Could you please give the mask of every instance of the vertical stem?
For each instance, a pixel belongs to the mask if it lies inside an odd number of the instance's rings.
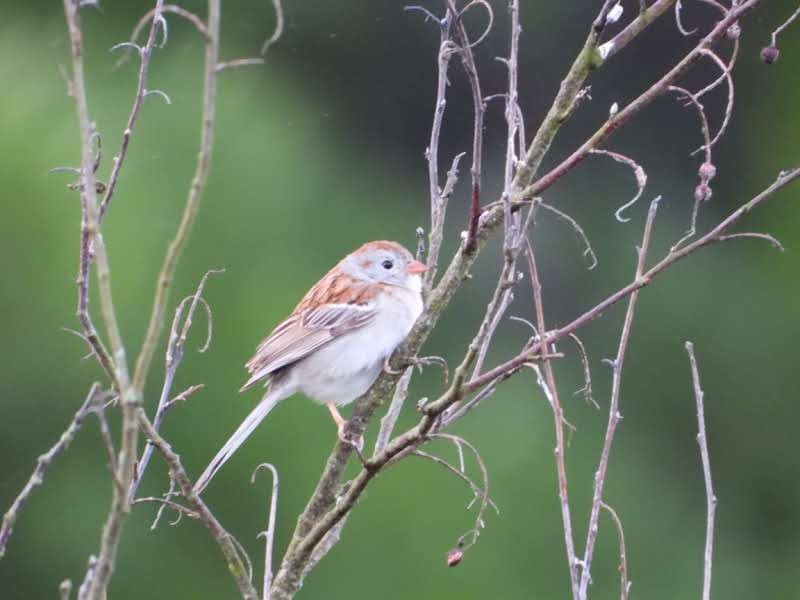
[[[631,330],[639,290],[631,292],[620,338],[617,354],[613,363],[612,388],[608,421],[599,463],[595,476],[593,498],[582,565],[583,569],[580,580],[579,599],[585,600],[590,579],[590,571],[599,524],[599,515],[602,502],[604,484],[616,427],[620,419],[619,404],[622,370]],[[635,275],[635,280],[639,280],[644,272],[646,257],[652,233],[652,229],[660,198],[656,198],[650,205],[645,226],[641,245],[638,249],[638,257]]]
[[[72,66],[71,92],[77,106],[81,140],[81,176],[80,187],[82,206],[81,256],[81,274],[79,278],[79,313],[88,318],[88,265],[91,261],[90,256],[94,253],[101,313],[111,346],[114,382],[119,393],[122,412],[122,441],[113,479],[122,485],[112,485],[112,501],[102,534],[100,551],[84,597],[92,600],[103,600],[112,574],[123,526],[131,507],[125,491],[133,478],[138,438],[138,426],[136,420],[136,410],[141,400],[141,390],[131,385],[126,355],[112,300],[109,261],[99,227],[99,213],[94,176],[94,158],[92,150],[94,131],[89,115],[82,60],[83,43],[79,14],[80,4],[73,0],[64,0],[65,15],[70,34],[72,54]],[[157,0],[147,44],[150,49],[154,45],[156,27],[164,0]]]
[[[568,562],[572,595],[576,600],[578,589],[577,564],[571,520],[568,492],[568,483],[565,460],[564,421],[563,410],[560,401],[550,358],[544,357],[543,364],[546,385],[549,389],[554,421],[556,440],[555,456],[559,488],[559,495],[567,558]],[[543,310],[542,290],[532,246],[527,241],[527,252],[537,323],[540,337],[544,338],[546,323]],[[542,350],[545,355],[550,351],[546,345]]]
[[[450,11],[446,11],[440,26],[440,43],[438,55],[437,92],[429,145],[426,153],[428,162],[431,210],[431,221],[427,264],[428,268],[424,276],[424,285],[427,292],[435,279],[444,231],[444,224],[448,198],[443,194],[440,186],[438,165],[439,157],[439,141],[443,118],[446,106],[447,76],[450,59],[454,51],[454,46],[450,38],[452,18]]]
[[[714,523],[717,500],[713,490],[709,453],[707,445],[704,409],[704,393],[702,389],[696,359],[692,342],[687,341],[685,345],[689,358],[691,369],[694,392],[697,408],[698,431],[697,440],[700,450],[702,466],[704,476],[707,506],[706,533],[704,556],[704,562],[702,600],[709,600],[710,596],[713,553]]]
[[[142,348],[137,360],[133,378],[133,386],[139,390],[143,389],[159,338],[164,326],[168,297],[179,257],[188,240],[190,232],[199,208],[199,204],[208,176],[212,154],[219,47],[220,7],[220,0],[209,0],[208,5],[207,37],[204,70],[204,81],[200,144],[195,171],[188,194],[183,214],[175,235],[170,243],[158,278],[152,311]]]

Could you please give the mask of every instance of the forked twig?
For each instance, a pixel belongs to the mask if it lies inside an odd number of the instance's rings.
[[[224,273],[224,269],[213,269],[206,272],[200,281],[194,294],[183,299],[176,308],[165,353],[165,373],[161,392],[153,421],[153,425],[156,430],[160,430],[164,418],[168,410],[178,402],[184,400],[192,393],[203,386],[192,386],[174,398],[170,399],[172,387],[177,370],[182,360],[185,344],[197,309],[200,304],[205,308],[207,319],[207,333],[205,343],[199,348],[199,352],[205,352],[211,341],[213,323],[210,307],[202,296],[207,281],[210,276]],[[139,461],[136,475],[132,481],[128,493],[130,501],[134,499],[137,490],[147,468],[153,451],[153,446],[149,442],[145,447]],[[184,309],[188,303],[188,309],[184,317]]]

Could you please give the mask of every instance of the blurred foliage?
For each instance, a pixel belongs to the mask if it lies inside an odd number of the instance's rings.
[[[225,267],[228,273],[209,282],[207,297],[214,311],[214,340],[209,353],[186,355],[175,389],[202,382],[207,387],[168,416],[164,430],[192,472],[198,472],[257,399],[237,396],[245,361],[260,338],[338,258],[367,239],[389,238],[413,245],[415,226],[427,224],[427,183],[424,157],[434,95],[436,28],[394,1],[287,2],[287,29],[263,66],[222,74],[212,172],[192,239],[181,262],[170,305],[191,291],[207,268]],[[800,192],[795,186],[746,219],[742,227],[777,234],[788,250],[783,255],[754,240],[703,250],[642,292],[624,373],[619,427],[605,493],[625,523],[633,596],[656,600],[695,597],[700,589],[705,507],[685,339],[695,341],[706,397],[709,443],[719,504],[713,587],[715,598],[795,598],[800,547],[800,484],[796,363],[800,290]],[[29,475],[37,456],[55,440],[99,372],[80,339],[62,330],[74,326],[79,210],[68,176],[47,169],[78,162],[75,110],[58,68],[69,63],[61,3],[38,1],[0,5],[0,179],[2,186],[0,311],[5,339],[0,356],[0,505],[4,510]],[[522,373],[456,428],[483,452],[501,515],[490,515],[483,535],[456,570],[444,567],[444,554],[471,524],[467,489],[431,464],[409,459],[374,482],[348,523],[341,543],[306,582],[301,598],[566,598],[568,581],[553,463],[552,414],[530,376]],[[202,42],[191,28],[170,15],[170,43],[154,57],[150,82],[170,95],[172,105],[148,98],[104,230],[112,262],[115,299],[130,357],[141,343],[158,267],[181,212],[196,153]],[[703,210],[702,225],[713,223],[797,162],[799,65],[797,28],[783,34],[780,61],[768,68],[757,57],[772,28],[795,8],[789,1],[770,3],[746,19],[737,74],[737,105],[729,133],[718,146],[715,197]],[[64,577],[80,582],[88,555],[96,550],[111,490],[96,425],[91,419],[24,511],[0,568],[1,598],[52,598]],[[646,203],[632,209],[633,221],[620,225],[611,215],[633,190],[630,172],[597,157],[553,188],[547,197],[584,224],[601,262],[587,273],[574,234],[562,223],[542,213],[533,236],[539,249],[548,321],[563,324],[630,279]],[[282,550],[336,436],[326,411],[299,397],[282,404],[217,478],[206,496],[219,517],[244,544],[259,568],[268,483],[248,483],[251,468],[266,459],[281,471],[277,550]],[[126,527],[110,598],[233,598],[237,594],[209,535],[193,522],[148,530],[155,509],[137,506]],[[650,174],[647,196],[664,195],[651,257],[668,248],[686,226],[698,160],[687,155],[700,142],[695,113],[663,98],[610,140],[609,147],[636,157]],[[521,100],[531,136],[594,14],[580,3],[523,4]],[[556,143],[549,164],[563,156],[602,120],[613,102],[626,103],[660,75],[693,41],[680,38],[671,17],[666,17],[592,79],[592,101],[581,107]],[[116,69],[108,48],[123,39],[149,3],[102,3],[102,11],[84,10],[90,107],[106,149],[105,174],[122,130],[135,84],[135,64]],[[593,474],[607,417],[571,393],[583,384],[574,349],[565,343],[557,372],[569,420],[575,425],[568,456],[576,543],[582,549]],[[498,265],[496,249],[484,256],[425,350],[456,361],[479,319]],[[223,50],[229,58],[253,54],[273,24],[268,3],[224,2]],[[619,306],[581,332],[591,357],[597,401],[607,407],[610,372],[600,359],[614,354],[622,313]],[[454,60],[441,161],[469,148],[471,107],[460,68]],[[592,598],[617,598],[616,533],[603,516],[593,575]],[[505,6],[496,1],[497,28],[477,54],[487,95],[502,90],[506,74],[493,57],[507,54]],[[504,133],[501,103],[491,103],[486,124],[486,199],[499,188]],[[502,325],[490,362],[509,357],[529,333],[510,320]],[[448,249],[452,249],[465,220],[467,192],[462,184],[450,206]],[[437,393],[438,373],[431,369],[412,385],[412,399]],[[155,460],[141,491],[156,494],[165,488],[164,468]],[[693,4],[683,12],[691,26],[707,23],[712,9]],[[522,285],[510,313],[531,317],[530,298]],[[707,101],[716,128],[725,102],[722,90]],[[687,77],[692,86],[717,75],[705,64]],[[155,405],[161,364],[151,375],[146,406]],[[195,344],[202,344],[202,323],[196,324]]]

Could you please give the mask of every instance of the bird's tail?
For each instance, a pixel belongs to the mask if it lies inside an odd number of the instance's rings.
[[[250,435],[280,400],[286,397],[279,389],[273,388],[267,392],[259,403],[244,420],[215,456],[195,483],[194,490],[197,494],[201,494],[216,473]]]

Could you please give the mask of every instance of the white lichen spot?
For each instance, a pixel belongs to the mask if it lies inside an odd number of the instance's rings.
[[[620,1],[616,3],[608,13],[606,19],[606,24],[612,24],[618,21],[622,15],[624,11],[624,9]]]
[[[598,47],[598,52],[602,60],[604,60],[608,57],[614,46],[613,41],[609,41]]]

